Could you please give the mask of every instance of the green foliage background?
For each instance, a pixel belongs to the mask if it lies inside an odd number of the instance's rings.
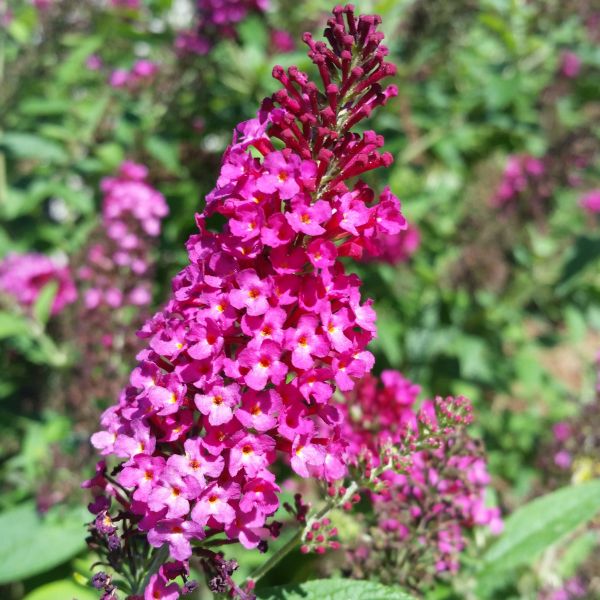
[[[545,477],[537,462],[553,423],[573,415],[593,399],[593,360],[600,343],[600,228],[576,204],[583,190],[599,186],[600,46],[584,25],[592,2],[549,0],[383,0],[356,2],[359,11],[381,13],[393,63],[398,64],[399,97],[375,117],[372,127],[386,136],[386,147],[397,159],[390,169],[373,176],[379,189],[388,183],[401,199],[407,218],[421,230],[422,245],[410,262],[396,266],[374,263],[353,266],[364,280],[365,294],[375,298],[379,329],[376,370],[393,366],[423,386],[425,394],[464,394],[475,402],[478,431],[486,442],[498,503],[508,515],[542,490]],[[71,257],[81,250],[99,219],[99,183],[127,157],[148,164],[153,184],[166,196],[171,210],[161,240],[154,294],[157,307],[168,296],[170,279],[185,263],[184,243],[215,180],[220,158],[236,123],[253,116],[261,99],[277,88],[270,75],[274,63],[312,70],[302,48],[279,56],[269,44],[271,28],[319,33],[330,4],[322,0],[299,2],[275,0],[265,16],[253,15],[239,26],[239,40],[221,40],[209,55],[179,58],[173,51],[180,1],[147,0],[142,10],[123,14],[90,1],[59,2],[46,14],[18,0],[8,3],[14,18],[0,30],[0,254],[32,250]],[[0,312],[0,508],[0,579],[3,598],[93,598],[84,587],[90,561],[73,532],[84,520],[77,506],[83,499],[55,509],[41,524],[32,504],[39,476],[52,468],[52,448],[77,451],[78,425],[51,403],[53,392],[78,358],[71,342],[60,339],[60,327],[47,317],[52,294],[39,300],[33,323],[8,304]],[[568,535],[575,567],[561,571],[566,578],[594,547],[571,533],[597,513],[600,495],[594,487],[594,494],[565,491],[573,503],[568,521],[560,508],[566,497],[549,497],[547,509],[536,508],[534,517],[551,515],[557,535],[510,540],[511,526],[527,529],[531,519],[510,516],[503,541],[475,540],[460,576],[431,590],[430,598],[535,598],[537,589],[549,582],[547,563],[538,557]],[[559,154],[571,136],[584,137],[596,152],[578,187],[557,179],[542,222],[523,217],[503,222],[488,204],[510,153]],[[94,52],[111,68],[130,67],[136,55],[158,61],[161,70],[154,85],[133,94],[107,86],[107,71],[90,71],[84,62]],[[573,51],[582,59],[582,74],[556,91],[555,84],[563,50]],[[289,582],[289,570],[281,571],[270,583]],[[100,408],[112,399],[89,398]],[[123,357],[124,372],[134,357]],[[308,567],[297,571],[305,580]]]

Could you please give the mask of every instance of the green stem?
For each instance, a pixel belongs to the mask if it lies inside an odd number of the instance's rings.
[[[331,500],[323,507],[307,520],[304,528],[300,529],[276,552],[271,556],[251,574],[248,580],[255,583],[274,567],[301,542],[307,532],[311,530],[313,523],[323,518],[333,509],[343,505],[351,498],[358,489],[358,483],[352,482],[342,497]]]
[[[169,555],[169,550],[168,545],[165,544],[155,552],[154,556],[140,587],[136,590],[135,594],[141,594],[149,584],[150,579],[158,570],[166,561]]]

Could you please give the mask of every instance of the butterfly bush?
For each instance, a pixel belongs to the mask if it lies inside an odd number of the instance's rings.
[[[77,297],[77,292],[69,268],[57,260],[40,253],[32,253],[18,254],[14,253],[6,256],[0,263],[0,291],[11,297],[25,310],[29,311],[36,302],[45,286],[53,282],[57,286],[56,293],[51,306],[51,314],[55,315],[59,313],[69,304],[75,301]]]
[[[466,433],[465,428],[472,420],[470,403],[463,397],[438,398],[425,401],[417,411],[415,407],[421,388],[396,371],[388,370],[382,373],[380,380],[368,374],[346,397],[343,436],[349,442],[352,456],[370,456],[377,465],[383,449],[411,444],[411,435],[424,423],[438,435],[434,444],[424,448],[414,447],[406,469],[387,470],[381,475],[382,485],[371,493],[372,518],[366,520],[368,543],[359,542],[348,553],[349,570],[355,576],[363,578],[376,573],[386,583],[398,582],[416,588],[438,573],[458,571],[460,553],[466,548],[468,531],[477,526],[487,526],[495,535],[501,531],[502,523],[498,509],[486,507],[485,493],[490,480],[483,452],[478,443]]]
[[[153,546],[166,548],[172,561],[155,573],[148,585],[175,595],[179,585],[167,582],[186,572],[193,542],[200,543],[195,552],[204,557],[211,590],[249,597],[231,581],[232,563],[201,548],[224,540],[237,541],[247,548],[264,549],[266,539],[278,533],[278,524],[269,519],[279,507],[279,485],[273,463],[279,458],[301,477],[334,482],[346,474],[351,451],[342,435],[342,413],[333,396],[336,389],[348,391],[372,368],[374,357],[365,349],[376,333],[372,301],[361,298],[359,277],[347,274],[341,257],[361,257],[380,233],[396,234],[406,227],[398,200],[387,187],[379,196],[357,176],[392,162],[390,154],[379,152],[384,140],[372,130],[353,134],[352,128],[398,92],[394,86],[382,89],[380,81],[396,70],[387,62],[377,16],[355,16],[351,6],[336,8],[325,32],[329,45],[303,36],[322,81],[322,90],[296,67],[275,67],[273,74],[283,88],[264,101],[256,118],[239,125],[224,156],[216,186],[206,199],[206,209],[195,217],[198,231],[187,242],[189,264],[173,279],[173,292],[164,309],[147,322],[138,334],[148,342],[118,403],[102,415],[102,430],[92,436],[92,444],[103,454],[121,460],[113,478],[100,463],[96,477],[85,484],[97,496],[90,507],[97,517],[91,531],[94,547],[107,546],[108,563],[121,568],[127,542],[140,533]],[[130,588],[138,590],[142,584],[130,570]],[[113,501],[121,506],[119,514],[112,507]],[[118,531],[114,517],[122,522]]]

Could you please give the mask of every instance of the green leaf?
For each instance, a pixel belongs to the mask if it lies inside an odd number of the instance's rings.
[[[26,335],[30,332],[30,327],[25,319],[15,314],[5,311],[0,311],[0,339],[6,338],[18,335]]]
[[[506,520],[504,533],[489,549],[483,557],[483,577],[487,579],[490,575],[512,569],[516,567],[529,564],[538,557],[541,553],[563,537],[594,517],[600,509],[600,479],[582,484],[565,487],[535,500],[518,509]]]
[[[414,600],[411,596],[397,587],[389,587],[376,582],[345,579],[323,579],[310,581],[300,584],[295,584],[270,588],[257,592],[257,600],[346,600],[350,599],[355,600]]]
[[[84,523],[86,519],[83,510],[53,510],[42,518],[37,512],[33,502],[28,502],[0,514],[0,584],[24,579],[47,571],[67,561],[85,548],[85,533]]]
[[[55,600],[59,599],[94,600],[98,600],[98,593],[92,590],[79,585],[70,580],[60,580],[41,586],[30,593],[22,600]]]
[[[60,162],[65,161],[68,157],[64,149],[58,144],[37,135],[26,133],[13,132],[4,134],[0,139],[0,146],[4,147],[17,158],[27,158],[50,162]]]
[[[51,281],[45,285],[41,291],[33,307],[33,314],[38,322],[42,325],[45,326],[50,316],[52,307],[58,288],[58,281]]]
[[[156,159],[167,169],[172,173],[177,174],[182,170],[178,158],[176,145],[168,142],[164,139],[156,136],[151,136],[146,142],[146,148],[151,155]]]
[[[595,238],[582,236],[577,238],[573,247],[573,252],[571,257],[564,267],[560,284],[563,285],[591,265],[596,264],[600,256],[600,238]]]

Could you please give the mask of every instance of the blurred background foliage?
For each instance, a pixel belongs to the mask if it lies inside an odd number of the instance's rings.
[[[600,185],[600,57],[598,9],[593,0],[375,0],[355,3],[360,11],[381,13],[400,93],[370,125],[386,137],[386,148],[396,156],[392,168],[376,174],[379,189],[388,184],[401,199],[406,216],[420,231],[422,243],[411,259],[397,265],[372,261],[351,266],[363,278],[365,294],[375,299],[379,331],[376,369],[397,368],[431,394],[464,394],[475,402],[478,431],[485,440],[498,503],[506,515],[551,486],[541,463],[554,423],[575,416],[594,400],[594,357],[600,345],[600,228],[578,203],[583,193]],[[194,213],[202,209],[204,196],[213,187],[220,159],[236,123],[253,116],[261,99],[277,88],[270,74],[273,64],[312,69],[298,40],[305,29],[320,34],[330,2],[273,0],[265,14],[251,14],[238,26],[236,38],[218,40],[206,56],[175,51],[178,33],[194,28],[194,6],[182,0],[146,0],[136,9],[87,0],[57,0],[44,7],[24,0],[0,0],[0,255],[34,250],[66,259],[78,256],[99,221],[100,179],[113,173],[125,158],[148,164],[152,184],[166,196],[170,209],[160,241],[153,294],[157,307],[168,295],[171,277],[187,262],[183,243],[194,228]],[[48,319],[50,298],[41,298],[33,315],[24,315],[5,298],[0,313],[0,508],[2,598],[95,598],[83,587],[90,560],[67,562],[83,549],[80,479],[90,472],[90,458],[84,449],[90,430],[60,398],[74,367],[81,359],[72,340],[62,337],[69,315]],[[461,597],[535,598],[539,589],[577,571],[595,547],[595,534],[587,531],[559,568],[547,555],[484,592],[472,592],[473,558],[466,557],[466,574],[431,591],[430,598]],[[548,176],[542,204],[522,193],[514,209],[502,210],[492,203],[509,155],[543,157]],[[151,82],[131,90],[107,83],[114,69],[129,69],[136,59],[149,59],[159,67]],[[284,53],[272,43],[274,30],[290,31],[298,46]],[[575,53],[581,64],[576,78],[561,74],[564,52]],[[95,414],[114,399],[90,390],[87,396]],[[119,357],[123,377],[133,362],[134,354]],[[35,510],[55,505],[43,522]],[[54,524],[67,513],[71,528]],[[90,56],[100,57],[101,66],[90,63]]]

